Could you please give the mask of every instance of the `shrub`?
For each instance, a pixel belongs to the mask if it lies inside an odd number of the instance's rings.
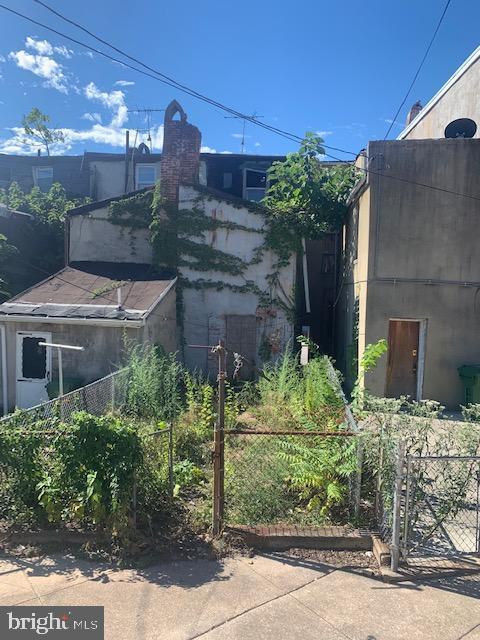
[[[466,406],[461,406],[463,416],[465,420],[469,422],[473,422],[477,423],[480,422],[480,404],[469,404]]]

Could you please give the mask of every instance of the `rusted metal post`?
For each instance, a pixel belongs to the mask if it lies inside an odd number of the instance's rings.
[[[394,489],[393,512],[392,537],[391,548],[391,570],[397,572],[398,570],[400,547],[401,517],[401,504],[403,484],[404,474],[404,464],[406,447],[404,441],[399,441],[397,449],[396,468]]]
[[[215,537],[219,536],[222,530],[223,525],[224,505],[224,431],[225,399],[226,352],[223,340],[219,340],[219,344],[212,350],[218,355],[218,418],[214,428],[214,441],[213,464],[214,468],[213,505],[212,532]]]
[[[173,423],[170,423],[169,428],[168,434],[169,442],[168,454],[169,476],[169,485],[170,495],[173,496],[174,492],[174,484],[173,461],[174,452],[173,431]]]

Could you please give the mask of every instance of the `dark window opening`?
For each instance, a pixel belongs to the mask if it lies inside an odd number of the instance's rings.
[[[39,342],[44,342],[44,338],[32,337],[24,337],[22,341],[22,374],[24,378],[35,379],[44,379],[46,376],[46,348],[39,346]]]

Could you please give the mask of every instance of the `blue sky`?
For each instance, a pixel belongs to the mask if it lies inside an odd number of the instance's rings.
[[[46,0],[51,6],[152,66],[207,95],[245,113],[258,112],[268,124],[302,135],[306,130],[323,132],[325,143],[357,152],[370,140],[382,138],[408,86],[444,6],[444,0],[399,0],[338,1],[310,0],[229,3],[222,0],[167,2],[141,0],[131,3],[108,0],[75,3]],[[67,144],[57,148],[56,152],[74,154],[90,151],[122,151],[126,129],[146,128],[141,116],[126,113],[128,108],[164,108],[173,97],[179,100],[189,115],[189,120],[201,128],[204,150],[240,152],[241,121],[225,118],[224,113],[178,91],[107,60],[2,10],[0,16],[0,153],[36,152],[22,145],[18,128],[22,115],[35,106],[51,116],[52,125],[66,130]],[[399,119],[401,124],[410,105],[419,98],[425,103],[479,44],[480,3],[473,0],[453,0],[425,66]],[[4,0],[7,5],[95,47],[105,48],[61,20],[31,0]],[[247,123],[246,146],[248,153],[280,154],[295,150],[295,144]],[[154,113],[151,118],[155,152],[161,150],[163,113]],[[403,127],[395,123],[390,137],[396,136]]]

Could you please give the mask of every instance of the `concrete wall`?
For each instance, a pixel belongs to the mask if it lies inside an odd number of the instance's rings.
[[[480,188],[475,169],[480,164],[480,140],[439,140],[374,142],[369,145],[370,168],[369,189],[358,199],[358,258],[350,272],[351,281],[346,283],[359,299],[359,358],[363,352],[365,345],[388,337],[388,320],[394,318],[423,320],[426,327],[426,340],[423,397],[438,400],[451,407],[463,402],[462,388],[457,371],[459,365],[480,362],[480,308],[477,293],[480,287],[480,267],[478,243],[478,222],[480,215]],[[366,386],[377,395],[385,394],[386,357],[366,379]],[[477,200],[414,184],[419,183],[474,196]],[[352,245],[346,244],[346,261],[352,263]],[[344,313],[351,313],[353,294],[344,305]]]
[[[470,118],[477,123],[476,138],[480,137],[480,57],[449,87],[447,91],[428,111],[424,110],[417,124],[405,135],[405,139],[433,139],[444,138],[445,127],[454,120],[461,118]],[[428,110],[428,105],[424,106]]]
[[[123,226],[114,224],[110,221],[108,207],[104,207],[85,214],[73,215],[69,217],[69,262],[88,261],[101,261],[149,264],[152,262],[152,249],[149,238],[149,231],[145,229],[129,229]]]
[[[260,299],[254,292],[238,293],[224,286],[221,290],[184,287],[184,335],[186,344],[213,344],[226,335],[226,315],[257,316],[256,331],[257,351],[263,342],[272,338],[281,351],[293,334],[293,327],[285,311],[277,309],[273,311],[274,315],[266,317],[259,310]],[[204,242],[217,249],[235,255],[247,262],[253,260],[255,249],[264,242],[264,219],[261,214],[253,212],[242,206],[206,196],[202,203],[197,203],[198,193],[193,187],[180,187],[180,209],[190,209],[194,206],[203,207],[205,215],[219,220],[230,221],[257,231],[229,230],[222,228],[204,233]],[[243,274],[238,276],[212,271],[204,273],[181,266],[181,275],[191,281],[202,279],[222,282],[240,286],[250,282],[263,291],[269,291],[267,277],[275,270],[276,254],[266,250],[260,263],[249,266]],[[271,291],[291,306],[293,302],[295,278],[295,261],[294,256],[289,265],[280,271],[280,286]],[[185,358],[188,366],[215,371],[216,364],[206,350],[192,349],[185,347]]]
[[[121,195],[125,193],[136,189],[135,178],[136,171],[135,168],[136,162],[129,164],[127,187],[125,192],[125,161],[123,157],[116,160],[90,160],[90,192],[92,197],[96,200],[102,200]],[[160,160],[148,162],[148,159],[142,159],[142,163],[155,164],[157,171],[157,179],[160,179],[160,170],[161,164]]]
[[[177,336],[176,327],[177,323],[176,312],[176,289],[175,285],[160,302],[156,306],[151,312],[146,321],[143,336],[143,341],[154,344],[161,344],[166,352],[175,352],[177,349]]]

